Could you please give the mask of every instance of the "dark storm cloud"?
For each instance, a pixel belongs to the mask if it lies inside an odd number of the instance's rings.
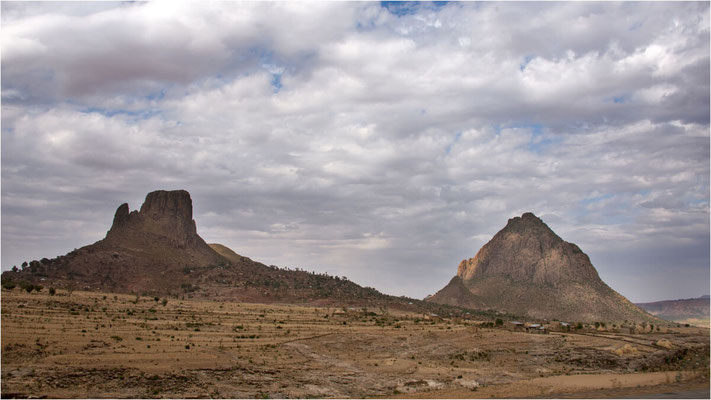
[[[192,193],[199,233],[210,242],[222,242],[239,253],[267,263],[326,271],[390,293],[423,297],[445,285],[462,259],[470,257],[511,217],[533,210],[565,240],[576,242],[588,253],[605,280],[633,300],[696,296],[708,287],[709,177],[709,28],[708,3],[458,3],[394,12],[375,3],[192,3],[152,2],[123,4],[3,3],[2,57],[2,267],[6,269],[27,259],[54,256],[102,238],[118,205],[126,201],[136,210],[149,190],[185,188]],[[670,276],[680,284],[663,288]]]

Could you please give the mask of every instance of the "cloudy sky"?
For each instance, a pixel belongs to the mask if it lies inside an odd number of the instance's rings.
[[[376,2],[262,3],[38,3],[2,2],[2,270],[39,257],[53,257],[103,238],[120,203],[137,210],[148,192],[158,189],[185,189],[191,192],[199,234],[209,242],[218,242],[260,262],[335,274],[391,294],[421,298],[442,288],[455,273],[460,260],[472,257],[512,217],[532,210],[564,239],[578,244],[589,256],[605,282],[635,302],[690,297],[709,294],[709,3],[497,3],[389,4]]]

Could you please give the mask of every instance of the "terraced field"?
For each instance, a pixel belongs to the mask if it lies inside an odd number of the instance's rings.
[[[605,388],[616,389],[671,384],[708,388],[709,329],[695,328],[665,328],[653,334],[558,334],[538,335],[479,326],[483,321],[428,321],[422,315],[383,309],[352,309],[168,299],[105,293],[57,291],[56,295],[15,290],[2,290],[2,397],[165,397],[169,398],[212,397],[260,398],[315,397],[430,397],[551,396]],[[663,339],[673,344],[667,348],[654,344]],[[571,379],[587,378],[584,384],[571,384]]]

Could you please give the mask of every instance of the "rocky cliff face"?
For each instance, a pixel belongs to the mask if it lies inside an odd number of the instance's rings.
[[[456,273],[465,283],[480,278],[497,275],[517,281],[527,282],[540,286],[555,286],[565,282],[576,282],[590,284],[601,283],[599,276],[587,256],[574,244],[563,241],[540,219],[531,213],[526,213],[519,217],[509,219],[507,225],[479,250],[475,257],[461,262]]]
[[[183,190],[169,191],[160,190],[149,193],[139,211],[129,212],[129,207],[127,203],[121,204],[115,214],[113,224],[107,235],[108,240],[120,241],[138,233],[150,234],[164,239],[181,248],[193,245],[200,245],[205,243],[197,234],[195,222],[192,218],[192,201],[189,193]]]
[[[641,310],[608,286],[600,279],[588,256],[576,245],[565,241],[558,236],[540,219],[530,212],[519,217],[515,217],[470,259],[464,260],[458,265],[457,280],[453,279],[448,285],[427,300],[446,304],[464,306],[475,305],[528,317],[579,321],[590,321],[655,320],[652,316]]]

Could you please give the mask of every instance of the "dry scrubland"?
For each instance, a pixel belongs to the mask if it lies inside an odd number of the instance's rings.
[[[349,310],[349,314],[338,308],[254,304],[188,300],[164,299],[88,292],[29,293],[16,289],[2,291],[2,396],[93,397],[236,397],[240,398],[293,397],[560,397],[607,387],[598,395],[613,396],[649,389],[650,385],[664,384],[682,389],[709,386],[709,329],[676,327],[649,334],[530,334],[497,328],[477,328],[474,321],[424,321],[421,315],[388,310]]]

